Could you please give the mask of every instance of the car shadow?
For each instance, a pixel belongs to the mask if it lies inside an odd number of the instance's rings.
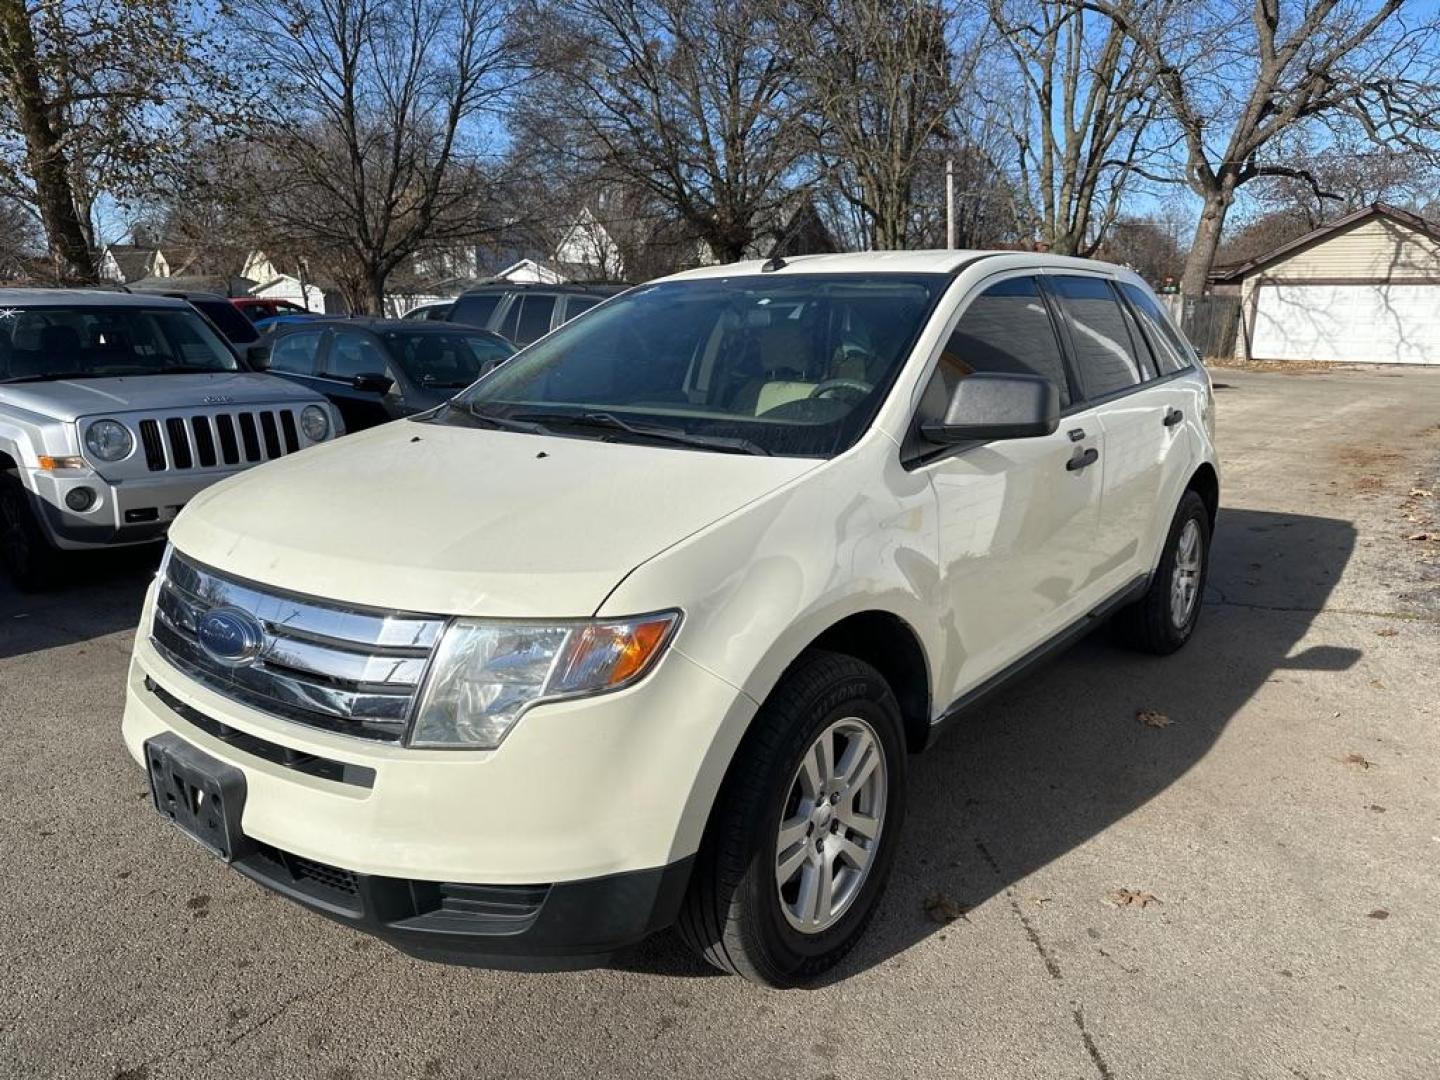
[[[143,546],[67,554],[61,558],[57,586],[42,593],[21,593],[0,575],[0,660],[95,638],[137,626],[144,596],[163,552],[163,544],[147,544]]]
[[[1361,658],[1358,650],[1320,644],[1291,655],[1332,591],[1355,548],[1355,528],[1347,521],[1250,510],[1222,510],[1207,591],[1207,607],[1194,639],[1179,653],[1162,659],[1127,652],[1099,631],[1045,667],[987,700],[952,728],[926,755],[911,760],[908,818],[888,891],[855,951],[823,981],[833,983],[885,962],[945,927],[926,908],[952,917],[997,896],[1030,874],[1073,850],[1165,791],[1207,754],[1234,716],[1275,672],[1286,669],[1334,671],[1349,669]],[[669,932],[615,957],[614,967],[680,976],[713,974]],[[1137,721],[1142,709],[1162,713],[1173,722],[1160,732]]]

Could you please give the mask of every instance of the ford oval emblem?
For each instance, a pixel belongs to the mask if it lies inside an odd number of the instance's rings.
[[[223,606],[211,610],[197,620],[196,632],[199,643],[207,654],[221,663],[234,666],[248,663],[258,656],[264,643],[264,630],[260,623],[248,613],[235,607]]]

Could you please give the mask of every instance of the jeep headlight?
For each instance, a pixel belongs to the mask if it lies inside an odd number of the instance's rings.
[[[642,678],[653,666],[672,637],[680,617],[678,612],[664,612],[628,619],[545,624],[460,619],[448,627],[435,654],[409,741],[413,747],[450,747],[495,749],[528,707],[539,703],[602,693],[627,687]]]
[[[115,462],[127,457],[134,449],[134,440],[128,429],[120,422],[112,419],[100,419],[90,424],[86,432],[84,440],[86,448],[94,458],[104,462]]]
[[[330,423],[328,415],[324,409],[316,405],[307,405],[300,413],[300,424],[302,431],[307,439],[312,442],[324,441],[328,437],[330,430]]]

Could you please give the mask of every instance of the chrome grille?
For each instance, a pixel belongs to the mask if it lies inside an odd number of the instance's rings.
[[[431,654],[446,621],[440,617],[354,608],[284,593],[219,574],[170,551],[157,590],[151,642],[180,671],[226,697],[292,721],[360,737],[396,742],[402,740]],[[264,640],[257,656],[244,665],[231,665],[214,658],[197,641],[197,622],[207,611],[220,606],[237,608],[253,616],[264,630]]]
[[[147,468],[150,472],[230,467],[267,461],[298,451],[302,447],[295,408],[274,407],[210,414],[178,415],[140,420],[138,425]]]

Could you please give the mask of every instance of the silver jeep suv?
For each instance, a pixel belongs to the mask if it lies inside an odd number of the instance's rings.
[[[325,399],[289,381],[246,370],[235,352],[192,307],[178,299],[94,291],[0,289],[0,563],[19,588],[38,589],[54,580],[57,552],[141,543],[160,539],[180,508],[206,486],[237,472],[331,438],[340,432],[339,416]]]

